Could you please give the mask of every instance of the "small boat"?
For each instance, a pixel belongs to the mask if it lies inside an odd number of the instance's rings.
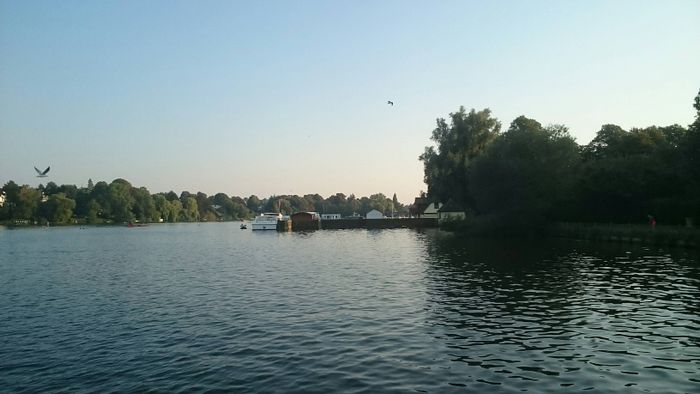
[[[247,229],[247,225],[244,223],[243,222],[240,226],[240,229]]]

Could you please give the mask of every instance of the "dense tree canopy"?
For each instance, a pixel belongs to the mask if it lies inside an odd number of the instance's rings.
[[[578,146],[564,126],[543,126],[535,120],[522,116],[515,119],[505,133],[499,133],[498,121],[491,117],[489,110],[465,112],[463,107],[451,116],[451,125],[440,118],[431,138],[437,146],[427,147],[420,158],[424,163],[429,200],[445,202],[451,199],[468,208],[478,221],[496,223],[502,228],[538,227],[549,221],[582,221],[636,223],[645,222],[650,215],[665,224],[684,224],[690,221],[700,222],[700,91],[695,99],[696,119],[688,128],[678,125],[659,127],[634,128],[628,131],[614,124],[603,125],[591,142],[584,146]]]
[[[474,163],[469,180],[476,205],[476,212],[485,215],[499,215],[501,219],[518,228],[540,224],[560,212],[560,208],[570,199],[579,158],[578,146],[563,125],[544,127],[537,121],[521,116],[512,122],[508,131],[498,137]]]
[[[407,207],[379,193],[359,200],[352,194],[349,198],[340,192],[326,199],[317,194],[273,196],[261,200],[255,195],[245,198],[219,193],[209,196],[201,192],[194,194],[184,190],[179,196],[174,192],[152,194],[144,187],[135,187],[125,179],[116,179],[109,184],[103,181],[91,184],[86,188],[78,188],[73,185],[57,185],[52,182],[33,188],[26,185],[20,186],[11,180],[0,189],[4,193],[6,200],[0,208],[0,221],[36,223],[50,222],[55,224],[78,222],[82,223],[169,222],[215,221],[248,219],[259,213],[279,211],[287,215],[301,211],[316,211],[322,213],[339,213],[345,217],[355,213],[363,215],[371,209],[379,209],[389,216],[393,211],[396,215],[407,214]]]
[[[682,172],[684,176],[684,180],[687,182],[685,200],[694,213],[694,217],[700,222],[700,92],[698,92],[693,105],[696,111],[694,122],[690,125],[684,142],[681,147],[682,167]]]
[[[594,221],[633,222],[650,214],[664,218],[666,222],[682,222],[684,217],[693,216],[685,211],[688,207],[678,209],[683,205],[685,184],[682,168],[681,148],[686,137],[686,131],[682,126],[656,127],[626,131],[617,126],[605,125],[592,142],[583,148],[583,171],[579,180],[579,200],[584,212]]]
[[[68,198],[65,193],[59,192],[48,197],[47,201],[42,206],[42,216],[52,223],[69,223],[76,205],[75,200]]]

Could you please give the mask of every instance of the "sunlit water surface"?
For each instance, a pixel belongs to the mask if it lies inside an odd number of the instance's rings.
[[[660,250],[620,245],[565,242],[500,242],[464,239],[438,231],[390,230],[319,231],[312,233],[250,232],[233,223],[154,225],[143,228],[110,227],[0,230],[0,391],[19,392],[283,392],[529,392],[593,391],[700,392],[700,265],[694,252]]]

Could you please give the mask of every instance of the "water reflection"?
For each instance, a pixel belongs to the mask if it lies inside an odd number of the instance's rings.
[[[696,260],[679,255],[673,256],[649,249],[561,242],[470,240],[442,233],[427,239],[428,264],[426,270],[427,312],[431,335],[439,339],[448,350],[452,362],[483,369],[464,382],[500,385],[522,389],[553,390],[560,388],[608,390],[636,386],[653,391],[693,391],[698,389],[700,357],[698,307],[700,276]]]

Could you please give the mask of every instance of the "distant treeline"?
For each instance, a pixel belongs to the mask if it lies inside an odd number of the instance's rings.
[[[565,126],[557,125],[544,126],[535,120],[521,116],[514,120],[505,132],[500,132],[501,125],[488,110],[466,112],[463,106],[450,116],[450,122],[439,118],[431,137],[436,146],[426,147],[420,158],[424,164],[424,174],[429,200],[446,202],[451,199],[467,209],[469,226],[488,232],[521,232],[540,229],[553,222],[646,223],[654,220],[661,224],[684,225],[688,223],[700,223],[700,92],[693,102],[697,112],[695,121],[687,127],[675,124],[670,126],[625,129],[611,124],[604,125],[589,144],[581,146],[576,143]]]
[[[383,212],[407,212],[407,208],[396,200],[396,194],[392,200],[380,193],[360,198],[339,193],[324,199],[319,194],[273,196],[261,199],[254,195],[244,198],[218,193],[210,197],[201,192],[193,194],[185,190],[178,195],[174,192],[151,194],[146,187],[134,187],[125,179],[116,179],[109,183],[88,181],[88,186],[79,188],[74,185],[57,185],[53,181],[35,188],[10,181],[2,187],[5,199],[0,211],[0,221],[8,223],[44,223],[49,222],[58,224],[79,223],[91,223],[164,222],[218,221],[248,219],[261,212],[280,212],[286,214],[301,211],[312,211],[341,214],[348,217],[354,213],[363,214],[375,208]]]

